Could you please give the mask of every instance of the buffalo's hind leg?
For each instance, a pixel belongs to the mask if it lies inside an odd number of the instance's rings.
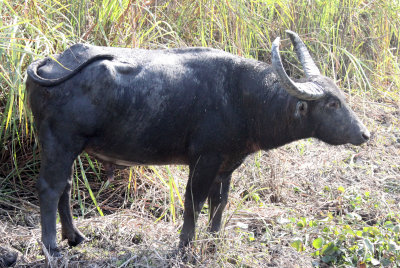
[[[81,243],[86,239],[84,235],[80,232],[74,224],[70,206],[70,198],[72,181],[71,176],[68,179],[67,183],[61,196],[58,205],[59,214],[62,226],[62,240],[67,239],[69,246],[75,246]]]
[[[49,128],[41,128],[39,134],[39,138],[41,145],[41,167],[38,181],[37,182],[37,188],[39,196],[42,232],[42,242],[52,256],[60,256],[56,241],[56,219],[57,207],[60,208],[60,216],[62,225],[63,233],[66,237],[72,241],[79,241],[80,237],[82,236],[72,223],[72,218],[69,206],[69,195],[71,184],[72,169],[73,161],[83,149],[83,142],[80,138],[57,138]],[[63,133],[63,137],[68,137],[67,133]]]
[[[221,224],[222,215],[225,208],[227,204],[230,184],[233,171],[240,166],[244,159],[244,157],[239,157],[226,160],[222,165],[223,167],[222,171],[220,171],[217,177],[212,186],[208,195],[208,200],[210,212],[209,213],[210,220],[209,231],[212,233],[216,233],[220,230]]]
[[[216,233],[220,230],[221,224],[222,215],[225,208],[228,200],[228,196],[232,172],[226,172],[228,173],[223,173],[218,176],[216,180],[213,184],[208,197],[208,201],[210,212],[209,211],[210,222],[209,231],[212,233]]]

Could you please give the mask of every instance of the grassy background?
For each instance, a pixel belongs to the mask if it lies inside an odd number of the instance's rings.
[[[284,38],[281,50],[289,73],[296,78],[303,75],[284,31],[288,29],[298,32],[306,43],[322,73],[334,79],[347,94],[349,102],[373,133],[372,141],[362,148],[351,146],[329,147],[314,140],[300,141],[271,152],[255,154],[235,173],[223,237],[215,241],[202,234],[192,256],[201,265],[264,266],[359,265],[365,263],[395,266],[400,257],[398,240],[400,176],[400,133],[399,129],[400,105],[400,2],[394,1],[337,0],[333,1],[233,0],[134,1],[130,0],[64,1],[14,1],[2,0],[0,4],[0,229],[4,233],[1,243],[19,252],[22,265],[43,264],[37,240],[39,236],[37,200],[34,185],[40,163],[31,114],[24,101],[26,68],[33,60],[62,51],[75,42],[85,42],[97,45],[153,49],[192,46],[209,46],[247,57],[269,62],[271,42],[278,36]],[[145,265],[151,266],[180,265],[182,260],[165,258],[165,253],[176,245],[182,210],[182,195],[187,175],[187,167],[136,167],[120,171],[114,181],[107,181],[100,163],[84,154],[75,163],[73,200],[74,215],[82,222],[80,226],[92,240],[74,252],[66,249],[64,264],[120,266]],[[146,224],[148,231],[136,222],[121,225],[121,221],[131,222],[134,218]],[[209,252],[209,242],[217,243],[218,252]],[[19,232],[5,232],[10,228]]]

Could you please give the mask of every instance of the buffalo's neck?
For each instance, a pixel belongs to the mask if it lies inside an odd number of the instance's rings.
[[[307,124],[306,120],[295,117],[296,104],[298,100],[288,94],[273,71],[271,67],[265,64],[258,63],[248,65],[242,72],[240,84],[240,89],[243,95],[243,106],[247,115],[248,120],[249,139],[255,148],[266,150],[278,147],[291,142],[297,140],[311,136],[310,128]]]
[[[295,117],[295,109],[297,101],[295,98],[288,95],[284,89],[277,91],[274,87],[269,93],[271,96],[270,100],[266,106],[258,112],[255,116],[258,122],[256,127],[260,128],[257,139],[260,145],[260,148],[266,150],[278,147],[291,142],[311,136],[305,125],[307,123],[301,121]]]

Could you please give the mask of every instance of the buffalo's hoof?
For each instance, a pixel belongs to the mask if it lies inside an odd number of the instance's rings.
[[[186,249],[186,248],[189,244],[189,242],[185,241],[180,241],[178,247],[179,251],[182,251]]]
[[[63,232],[62,237],[63,240],[66,239],[68,240],[68,244],[70,247],[74,247],[80,244],[86,240],[88,239],[80,232],[81,231],[75,230],[75,232],[68,234]]]
[[[0,247],[0,253],[1,251],[0,260],[0,267],[10,267],[14,265],[16,263],[18,255],[16,252],[13,252],[6,249]]]
[[[83,235],[81,233],[77,233],[75,236],[75,239],[71,240],[68,239],[68,244],[70,247],[74,247],[80,244],[86,240],[88,239]]]
[[[198,257],[195,251],[192,247],[192,243],[190,242],[186,242],[188,243],[180,243],[179,246],[178,250],[175,253],[175,254],[174,258],[178,258],[179,259],[184,263],[195,265],[198,261]]]
[[[192,239],[193,236],[185,236],[181,235],[178,247],[180,251],[184,250],[189,246],[190,246]]]
[[[180,256],[180,251],[179,249],[175,249],[170,252],[165,255],[166,259],[170,260],[171,259],[175,259]]]
[[[191,253],[192,253],[192,245],[191,241],[184,240],[180,240],[178,248],[177,253],[181,258],[186,259],[186,256]]]
[[[43,252],[46,258],[46,259],[50,257],[55,258],[59,258],[63,256],[61,253],[61,250],[57,247],[53,248],[43,248]]]
[[[43,252],[45,256],[45,262],[44,267],[57,267],[61,266],[60,262],[63,260],[63,256],[60,251],[60,249],[56,247],[54,248],[44,248],[43,246]]]

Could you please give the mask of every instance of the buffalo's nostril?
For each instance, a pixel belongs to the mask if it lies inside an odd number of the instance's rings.
[[[366,132],[362,133],[362,136],[366,141],[369,140],[370,136],[370,133],[368,132],[364,133]]]

